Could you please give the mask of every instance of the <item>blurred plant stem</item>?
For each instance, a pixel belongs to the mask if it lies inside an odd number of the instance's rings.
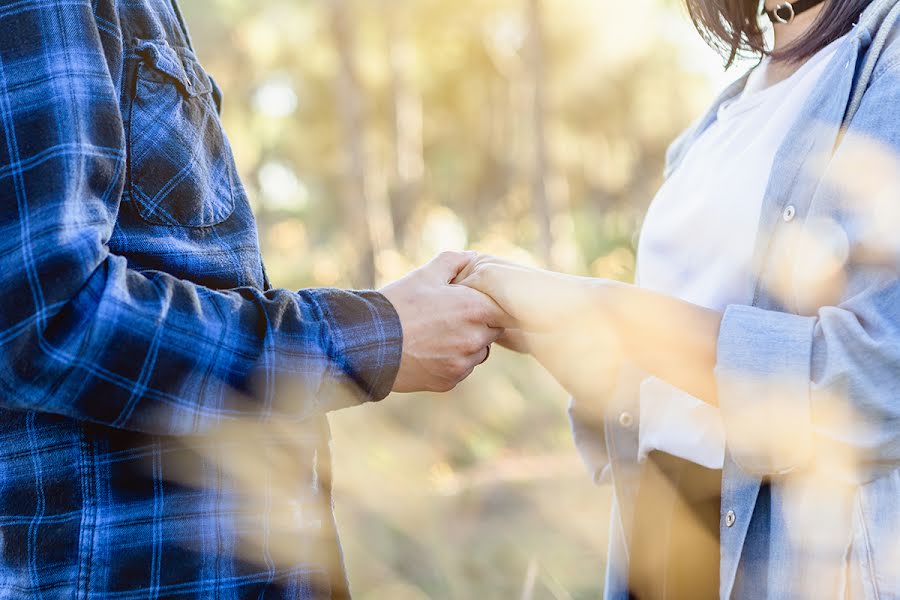
[[[351,15],[351,7],[346,0],[327,0],[330,10],[332,38],[339,60],[336,96],[344,158],[344,165],[341,173],[342,185],[341,197],[347,226],[358,249],[358,264],[353,274],[354,284],[361,287],[372,288],[376,282],[376,242],[370,217],[373,210],[367,161],[365,138],[366,131],[364,101],[366,97],[361,88],[355,62],[356,43]]]
[[[399,0],[383,0],[390,87],[390,99],[392,122],[393,170],[390,184],[392,221],[397,242],[400,247],[405,247],[407,240],[407,226],[419,199],[424,171],[423,143],[422,138],[423,114],[422,99],[411,79],[415,56],[415,49],[409,39],[407,31],[407,18],[398,5]]]
[[[529,26],[528,45],[528,61],[531,80],[531,113],[533,132],[533,157],[531,183],[535,216],[538,226],[541,257],[548,268],[554,268],[552,218],[552,208],[548,197],[547,184],[548,167],[546,135],[545,103],[545,66],[543,44],[543,21],[541,0],[526,0]]]

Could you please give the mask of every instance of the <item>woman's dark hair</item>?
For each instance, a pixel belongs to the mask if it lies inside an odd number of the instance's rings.
[[[710,46],[726,57],[726,68],[732,65],[736,57],[746,55],[760,55],[768,53],[760,23],[759,10],[760,2],[753,0],[685,0],[690,17],[699,33]],[[797,61],[806,59],[849,31],[863,10],[870,4],[872,0],[827,0],[823,8],[807,33],[797,40],[779,51],[770,53],[776,60]]]

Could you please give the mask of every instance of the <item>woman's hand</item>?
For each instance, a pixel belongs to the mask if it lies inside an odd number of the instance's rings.
[[[507,329],[497,343],[518,352],[532,354],[569,393],[584,400],[603,398],[616,380],[621,357],[620,347],[608,319],[604,302],[603,288],[614,283],[531,268],[491,256],[479,256],[461,273],[455,282],[475,289],[489,296],[520,325],[518,329]]]
[[[454,282],[477,290],[493,298],[501,308],[518,322],[521,329],[528,331],[558,332],[581,326],[598,325],[603,313],[598,297],[597,288],[610,283],[603,280],[574,276],[525,266],[492,256],[482,255],[470,263]]]
[[[515,320],[525,335],[507,334],[510,345],[527,344],[540,361],[572,392],[580,386],[582,366],[587,368],[586,376],[613,352],[644,370],[713,405],[718,404],[714,371],[721,313],[652,291],[612,281],[579,277],[530,268],[490,256],[479,256],[454,280],[492,297],[503,310]],[[542,342],[543,351],[536,350],[534,333],[556,334]],[[562,340],[556,344],[546,340]]]

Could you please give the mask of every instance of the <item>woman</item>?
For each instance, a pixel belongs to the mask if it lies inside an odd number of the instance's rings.
[[[637,287],[530,269],[487,256],[480,260],[457,280],[492,296],[522,325],[519,334],[507,337],[507,345],[529,348],[575,396],[572,411],[576,440],[599,481],[611,481],[615,491],[606,586],[606,598],[900,598],[900,283],[897,278],[900,130],[900,3],[895,0],[806,0],[778,5],[767,0],[761,16],[753,0],[687,0],[689,11],[700,33],[732,61],[739,51],[762,55],[760,65],[723,92],[706,114],[674,143],[667,156],[666,179],[647,214],[638,249]],[[774,23],[774,47],[767,50],[759,22],[767,17]]]

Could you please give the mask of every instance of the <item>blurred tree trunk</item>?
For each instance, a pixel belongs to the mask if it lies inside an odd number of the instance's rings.
[[[344,165],[342,171],[342,200],[345,218],[354,242],[358,249],[358,262],[353,274],[354,285],[370,288],[374,287],[376,278],[375,257],[375,244],[369,218],[370,210],[370,197],[366,166],[365,125],[362,102],[363,98],[355,63],[355,39],[347,0],[327,0],[330,12],[333,41],[339,60],[339,69],[336,94],[344,151]]]
[[[408,38],[406,20],[397,0],[384,0],[383,5],[386,28],[392,121],[393,162],[390,185],[392,222],[399,245],[405,245],[408,223],[420,196],[424,166],[422,133],[423,113],[421,96],[411,81],[415,58],[415,50]]]
[[[545,83],[546,77],[544,61],[543,36],[543,20],[541,0],[527,0],[529,32],[528,39],[528,66],[531,76],[531,114],[533,134],[533,151],[531,175],[531,184],[534,207],[538,228],[541,257],[549,268],[554,267],[553,252],[552,209],[547,190],[548,166],[546,144],[545,101]]]

